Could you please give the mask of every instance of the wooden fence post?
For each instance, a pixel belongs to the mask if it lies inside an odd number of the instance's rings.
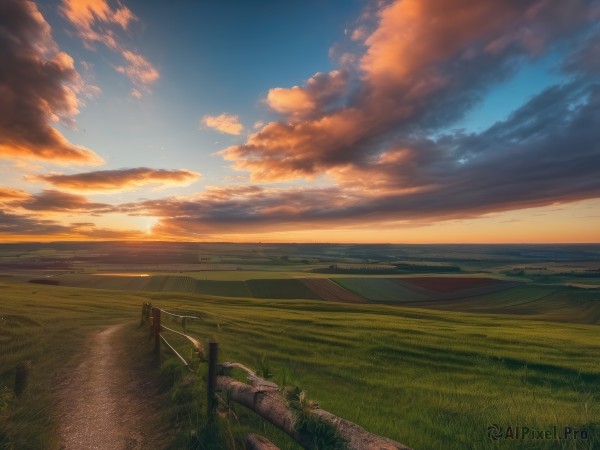
[[[25,390],[27,386],[29,375],[29,371],[30,365],[28,361],[24,363],[19,363],[16,368],[15,373],[15,382],[14,391],[17,398],[21,397]]]
[[[145,322],[146,314],[147,304],[145,301],[142,305],[141,317],[140,326],[143,326]]]
[[[160,343],[161,321],[161,310],[157,307],[152,308],[153,320],[153,329],[155,341],[154,352],[160,355]]]
[[[209,353],[207,385],[207,411],[209,420],[214,420],[217,408],[216,386],[218,355],[219,346],[218,342],[211,341],[209,344]]]
[[[153,309],[154,309],[153,305],[149,302],[147,304],[146,315],[145,324],[149,323],[151,317],[153,317],[152,314]],[[154,333],[154,328],[153,321],[152,323],[149,327],[149,338],[152,338]]]

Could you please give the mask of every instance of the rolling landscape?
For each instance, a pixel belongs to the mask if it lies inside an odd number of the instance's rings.
[[[52,412],[57,390],[50,388],[54,375],[78,350],[85,335],[103,325],[126,322],[129,340],[137,340],[132,350],[149,358],[150,346],[136,324],[141,303],[147,300],[169,311],[201,318],[187,323],[186,332],[204,342],[211,338],[220,342],[222,361],[236,361],[267,373],[281,386],[301,386],[321,407],[376,433],[415,448],[444,448],[447,441],[455,448],[497,448],[498,442],[488,439],[488,427],[493,423],[547,430],[557,426],[585,430],[587,439],[560,441],[561,448],[592,449],[598,446],[600,366],[600,245],[509,246],[461,245],[210,244],[158,243],[97,243],[7,244],[0,246],[3,351],[0,384],[10,386],[18,363],[27,358],[35,369],[22,405],[5,391],[3,440],[16,448],[35,447],[34,437],[19,428],[35,426],[50,443],[59,423]],[[179,430],[174,445],[203,448],[192,433],[202,420],[202,376],[191,381],[174,355],[165,350],[161,379],[171,379],[160,419]],[[229,419],[238,446],[253,425],[281,448],[300,448],[293,440],[251,418]],[[515,448],[556,448],[556,441],[514,441]],[[172,342],[186,358],[193,346],[173,334]],[[33,415],[29,409],[34,401],[46,406]]]
[[[128,0],[0,0],[0,450],[600,450],[600,0],[235,0],[179,2]]]

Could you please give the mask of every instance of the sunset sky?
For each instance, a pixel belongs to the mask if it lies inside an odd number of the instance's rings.
[[[600,242],[600,0],[386,0],[224,1],[0,0],[0,242],[116,239],[199,241],[453,243],[554,242]]]

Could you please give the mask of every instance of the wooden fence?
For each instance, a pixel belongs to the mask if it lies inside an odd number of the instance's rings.
[[[217,411],[218,399],[217,392],[227,392],[230,400],[246,407],[289,435],[305,449],[313,450],[313,440],[311,436],[297,430],[297,417],[289,407],[279,387],[274,383],[258,376],[253,370],[239,363],[231,362],[218,363],[219,343],[210,340],[207,352],[198,340],[186,333],[186,322],[201,319],[193,316],[175,314],[153,306],[146,301],[142,306],[140,326],[151,322],[150,333],[154,340],[154,351],[159,356],[163,344],[178,357],[186,367],[190,368],[190,364],[167,340],[162,334],[164,331],[179,335],[188,340],[195,348],[196,352],[208,361],[207,374],[207,411],[209,420],[215,420]],[[372,434],[358,425],[316,407],[309,410],[310,418],[333,426],[337,434],[344,442],[347,450],[411,450],[410,448],[393,440]],[[246,438],[246,448],[252,450],[278,450],[276,446],[264,437],[252,434]],[[164,314],[181,321],[183,332],[178,331],[164,325],[160,320]],[[248,383],[240,382],[227,375],[233,368],[246,372]]]

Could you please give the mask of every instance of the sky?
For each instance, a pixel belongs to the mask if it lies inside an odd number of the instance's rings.
[[[311,0],[285,3],[277,0],[169,2],[134,0],[1,0],[0,15],[0,242],[87,240],[149,240],[253,242],[458,243],[493,243],[600,242],[600,0]]]

